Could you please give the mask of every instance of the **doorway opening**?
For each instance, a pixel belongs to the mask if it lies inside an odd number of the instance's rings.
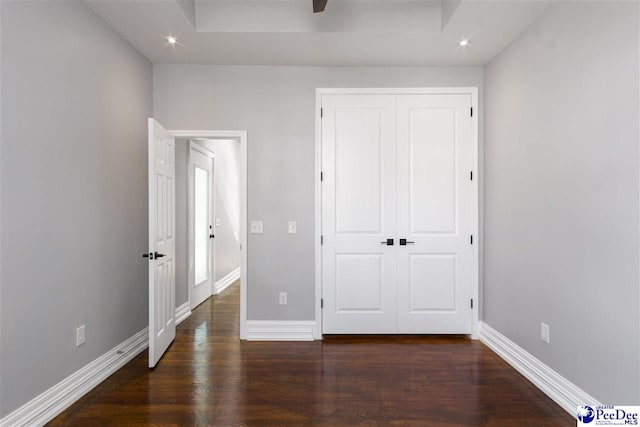
[[[192,309],[212,296],[218,294],[240,279],[240,339],[246,339],[246,321],[247,258],[246,254],[247,192],[246,152],[247,136],[246,131],[192,131],[170,130],[176,141],[176,311],[176,323],[180,323],[190,315]]]

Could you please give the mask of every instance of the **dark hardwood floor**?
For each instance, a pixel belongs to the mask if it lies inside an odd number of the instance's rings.
[[[147,352],[141,354],[51,422],[50,426],[129,426],[133,425],[200,426],[463,426],[575,426],[575,420],[481,343],[462,337],[427,336],[330,336],[315,342],[242,342],[238,339],[239,287],[237,282],[222,294],[204,303],[178,328],[175,341],[154,371],[147,368]]]

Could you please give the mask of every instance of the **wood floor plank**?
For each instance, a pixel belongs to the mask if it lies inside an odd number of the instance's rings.
[[[239,283],[235,283],[220,295],[212,298],[195,309],[191,317],[178,327],[175,341],[155,369],[148,370],[145,351],[53,420],[51,426],[372,426],[485,426],[550,427],[575,426],[575,420],[480,342],[459,336],[325,336],[324,341],[304,342],[243,342],[238,339],[239,313]]]

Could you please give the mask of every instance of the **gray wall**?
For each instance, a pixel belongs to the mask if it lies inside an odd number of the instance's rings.
[[[233,141],[204,141],[199,143],[215,153],[214,185],[215,191],[215,216],[221,219],[221,226],[215,226],[215,282],[219,280],[240,266],[239,235],[236,231],[240,226],[239,211],[240,190],[239,183],[239,142]],[[176,307],[188,301],[188,175],[189,139],[179,138],[176,142]]]
[[[188,279],[188,173],[189,143],[189,139],[178,138],[175,145],[176,181],[175,195],[176,203],[175,211],[176,231],[176,274],[175,283],[176,289],[175,304],[176,308],[189,300],[188,289],[189,284]]]
[[[570,2],[553,5],[543,16],[486,67],[484,321],[592,395],[607,404],[636,404],[640,403],[639,376],[638,308],[639,258],[639,153],[638,2]],[[551,344],[540,341],[540,322],[550,324]]]
[[[409,87],[432,86],[483,86],[483,72],[482,68],[347,68],[154,65],[154,116],[170,129],[231,129],[248,131],[248,219],[264,220],[264,235],[248,235],[248,316],[250,320],[314,320],[314,233],[315,89],[321,87]],[[287,235],[288,220],[297,220],[297,235]],[[288,305],[278,305],[278,291],[288,291]]]
[[[152,65],[80,2],[12,2],[2,1],[2,35],[1,58],[2,62],[1,233],[2,270],[0,278],[2,363],[0,370],[2,397],[0,417],[10,412],[147,326],[147,263],[140,255],[147,250],[147,139],[146,118],[152,114]],[[75,348],[75,330],[81,324],[86,324],[86,344]]]
[[[3,35],[2,26],[3,12],[4,8],[0,4],[0,242],[3,235],[1,226],[2,222],[2,159],[3,117],[2,111],[3,89],[2,79],[3,73],[2,60]],[[0,243],[0,419],[4,414],[2,407],[2,403],[4,400],[4,391],[2,385],[2,369],[4,356],[3,349],[2,336],[4,329],[2,325],[4,301],[2,286],[2,244]]]

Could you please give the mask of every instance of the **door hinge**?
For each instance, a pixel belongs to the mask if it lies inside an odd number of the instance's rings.
[[[320,175],[320,180],[323,181],[323,172],[321,172]]]
[[[470,244],[473,245],[473,235],[470,235]]]
[[[470,108],[470,114],[472,118],[473,116],[473,107]]]
[[[325,307],[324,306],[324,301],[325,300],[321,299],[321,308]]]
[[[320,241],[321,239],[321,244],[322,246],[324,242],[324,238],[322,234],[321,237]]]
[[[470,306],[472,310],[474,307],[474,302],[472,298],[470,301]]]
[[[323,108],[320,108],[320,116],[322,119],[323,115]]]
[[[473,181],[473,171],[470,171],[470,180]]]

